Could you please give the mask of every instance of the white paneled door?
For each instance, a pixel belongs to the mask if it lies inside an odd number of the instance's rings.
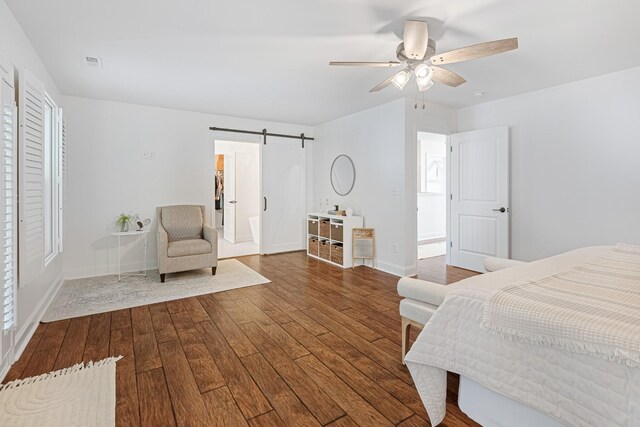
[[[489,128],[450,135],[450,246],[450,263],[455,266],[484,273],[483,260],[489,256],[509,258],[510,252],[510,217],[509,131],[507,127]]]
[[[236,166],[236,153],[226,153],[224,156],[224,224],[224,239],[232,243],[236,243],[236,206],[237,202],[236,195],[236,179],[237,175]]]
[[[272,138],[267,140],[267,145],[261,144],[262,154],[262,190],[263,200],[261,253],[268,254],[305,249],[306,194],[305,190],[306,180],[306,169],[305,150],[299,141]]]

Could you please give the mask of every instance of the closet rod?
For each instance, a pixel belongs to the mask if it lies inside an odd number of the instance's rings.
[[[213,127],[208,128],[213,131],[229,132],[236,133],[240,133],[258,135],[262,135],[264,139],[264,144],[266,144],[266,137],[268,136],[285,138],[296,139],[300,139],[303,144],[304,149],[304,140],[314,140],[314,138],[305,136],[304,133],[297,135],[288,135],[286,134],[268,133],[265,128],[261,131],[253,131],[237,129],[225,128]]]

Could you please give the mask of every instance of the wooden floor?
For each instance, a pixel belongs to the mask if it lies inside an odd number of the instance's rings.
[[[84,361],[99,360],[111,355],[123,355],[117,366],[117,425],[122,426],[212,426],[332,425],[339,426],[428,425],[426,413],[407,370],[400,362],[400,322],[396,289],[397,277],[369,269],[343,270],[306,257],[302,252],[263,257],[254,255],[239,260],[270,279],[273,283],[40,325],[20,359],[14,364],[5,381],[37,375]],[[443,259],[421,260],[421,277],[435,281],[451,281],[474,274],[463,270],[452,270],[442,267]],[[448,412],[443,426],[476,425],[457,408],[457,377],[449,374]]]

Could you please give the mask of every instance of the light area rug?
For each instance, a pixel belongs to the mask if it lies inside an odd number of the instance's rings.
[[[438,242],[436,243],[426,244],[418,246],[418,259],[422,259],[434,257],[441,256],[446,254],[446,242]]]
[[[0,422],[3,426],[28,427],[36,426],[63,427],[71,426],[104,427],[115,425],[115,409],[116,405],[115,384],[116,362],[122,357],[111,357],[95,363],[81,364],[46,374],[7,383],[0,388]]]
[[[158,270],[148,271],[148,277],[140,276],[129,276],[118,282],[114,275],[70,280],[66,281],[50,305],[42,319],[45,323],[60,320],[179,299],[249,286],[269,283],[271,281],[235,259],[219,260],[216,276],[211,274],[211,269],[195,270],[181,273],[167,274],[165,283],[160,283]]]

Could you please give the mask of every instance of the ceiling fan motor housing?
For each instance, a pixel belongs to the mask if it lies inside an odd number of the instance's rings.
[[[407,57],[404,47],[404,43],[402,42],[399,44],[396,50],[396,55],[398,59],[403,62],[421,62],[428,59],[434,55],[436,51],[436,42],[432,39],[428,39],[427,49],[424,56],[421,60],[411,59]]]

